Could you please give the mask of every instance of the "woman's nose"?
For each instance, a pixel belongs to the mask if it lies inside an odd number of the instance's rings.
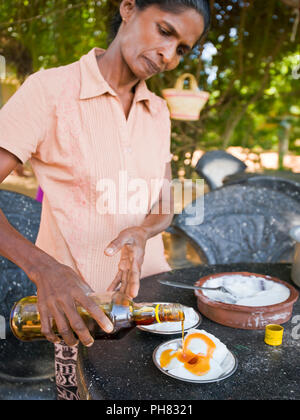
[[[159,51],[160,57],[161,55],[162,60],[166,67],[170,66],[174,61],[176,57],[176,46],[170,46],[169,44],[169,46],[161,48]]]

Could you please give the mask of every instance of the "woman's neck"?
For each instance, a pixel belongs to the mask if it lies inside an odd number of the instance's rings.
[[[97,57],[97,63],[102,75],[107,82],[114,90],[117,93],[121,96],[125,96],[134,91],[134,86],[140,81],[136,77],[131,71],[125,62],[121,54],[119,46],[112,42],[109,47],[104,53]]]

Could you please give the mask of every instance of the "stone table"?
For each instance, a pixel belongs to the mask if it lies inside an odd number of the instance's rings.
[[[285,325],[283,344],[277,348],[264,344],[264,330],[245,330],[229,328],[215,323],[204,317],[199,327],[215,335],[235,354],[238,360],[238,369],[231,377],[219,382],[204,384],[196,384],[185,382],[171,378],[159,371],[152,361],[152,355],[155,348],[160,344],[171,339],[179,337],[179,335],[156,335],[135,328],[120,339],[97,340],[92,348],[88,349],[81,346],[79,350],[78,370],[79,388],[82,399],[103,400],[204,400],[213,399],[217,400],[230,399],[300,399],[300,298],[294,306],[292,318]],[[291,283],[290,274],[291,264],[239,264],[228,265],[199,266],[171,271],[142,279],[140,292],[136,301],[154,301],[177,302],[197,309],[196,298],[191,290],[174,288],[157,283],[159,279],[177,280],[192,284],[201,277],[214,273],[239,271],[246,271],[274,276]]]

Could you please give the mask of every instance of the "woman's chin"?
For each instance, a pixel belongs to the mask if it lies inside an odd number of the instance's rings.
[[[142,80],[149,79],[147,78],[152,77],[148,75],[145,71],[145,70],[137,68],[134,68],[132,72],[137,79]]]
[[[129,67],[131,71],[137,79],[141,80],[145,80],[150,78],[154,75],[153,74],[152,72],[151,75],[148,69],[144,64],[142,61],[140,65],[137,65],[140,63],[137,61],[134,66],[129,66]]]

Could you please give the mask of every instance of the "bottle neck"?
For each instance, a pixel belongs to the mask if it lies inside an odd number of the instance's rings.
[[[180,321],[184,321],[184,311],[182,305],[174,303],[137,303],[128,298],[127,296],[119,292],[115,292],[107,297],[106,295],[98,296],[97,295],[91,296],[95,301],[99,307],[101,307],[113,323],[114,325],[118,324],[119,326],[126,325],[133,323],[144,325],[156,323]],[[108,304],[106,299],[110,302]]]
[[[169,322],[184,321],[184,313],[182,305],[178,304],[151,303],[134,303],[132,306],[132,318],[135,323],[139,325],[149,325],[155,323]]]
[[[184,321],[185,319],[184,311],[182,305],[178,304],[160,304],[158,308],[156,308],[157,316],[160,322],[173,322]]]

